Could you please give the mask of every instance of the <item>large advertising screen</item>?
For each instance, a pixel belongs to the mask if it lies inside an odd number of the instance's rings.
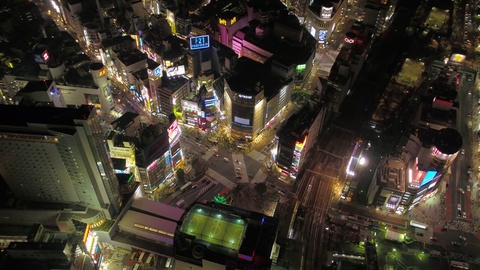
[[[215,106],[216,102],[216,101],[215,97],[211,97],[209,98],[205,98],[204,100],[204,104],[205,108],[207,108]]]
[[[250,120],[248,119],[243,118],[236,116],[234,116],[234,122],[240,124],[248,126],[250,125]]]
[[[429,183],[434,179],[437,174],[437,171],[427,171],[420,185],[420,187],[425,185]]]
[[[210,47],[209,36],[207,35],[201,35],[203,36],[198,36],[190,37],[190,49],[192,50],[205,49]]]
[[[318,38],[319,42],[323,42],[327,39],[328,31],[329,30],[319,30],[318,34]]]

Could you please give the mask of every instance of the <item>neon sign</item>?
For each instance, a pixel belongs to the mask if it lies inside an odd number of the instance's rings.
[[[227,20],[225,19],[219,18],[219,24],[226,26],[227,24]],[[230,19],[229,24],[231,25],[237,22],[237,18],[236,17],[232,17],[234,18]]]
[[[49,60],[49,55],[47,51],[45,51],[42,53],[42,57],[45,63],[46,62]]]
[[[244,94],[239,94],[239,97],[245,99],[252,99],[253,97],[252,96],[242,95]]]

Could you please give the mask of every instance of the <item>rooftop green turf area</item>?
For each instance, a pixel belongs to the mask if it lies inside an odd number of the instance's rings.
[[[238,251],[243,239],[246,227],[245,221],[238,216],[204,205],[197,204],[187,213],[179,230],[189,235],[194,236],[198,239],[209,243]]]

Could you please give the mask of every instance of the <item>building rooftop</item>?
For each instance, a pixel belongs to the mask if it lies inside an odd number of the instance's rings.
[[[148,77],[147,69],[141,69],[133,73],[133,76],[139,80],[139,81],[143,81],[149,78]]]
[[[113,47],[113,46],[127,42],[130,43],[134,43],[135,41],[132,37],[127,35],[128,36],[118,36],[102,40],[102,46],[105,48]]]
[[[434,138],[434,144],[439,151],[444,154],[448,154],[448,155],[457,153],[462,147],[463,143],[463,139],[461,134],[456,129],[450,128],[444,128],[438,132]]]
[[[377,173],[377,177],[379,177],[381,182],[386,184],[388,188],[402,192],[406,191],[406,165],[403,160],[398,158],[393,157],[389,157],[384,159],[378,169]]]
[[[126,159],[118,158],[111,158],[113,165],[114,169],[121,170],[125,170],[127,168],[126,163]]]
[[[117,58],[127,67],[134,64],[147,59],[147,56],[143,53],[141,51],[135,50],[131,50],[133,51],[123,51],[118,53]]]
[[[127,111],[121,116],[117,119],[112,122],[112,126],[118,127],[118,128],[122,129],[122,130],[126,128],[133,122],[135,118],[139,116],[139,114]]]
[[[271,265],[270,256],[276,237],[278,226],[278,220],[259,213],[244,210],[230,206],[211,202],[206,204],[198,203],[191,206],[185,213],[177,228],[174,244],[176,252],[177,259],[200,265],[207,261],[213,262],[224,265],[234,265],[239,269],[265,269]]]
[[[170,148],[168,134],[166,129],[163,124],[158,124],[149,126],[141,131],[140,135],[136,144],[136,160],[137,166],[143,167],[151,165],[154,161],[165,154]]]
[[[287,138],[294,143],[297,141],[303,140],[304,136],[308,134],[308,130],[322,108],[322,105],[319,104],[315,106],[312,106],[307,103],[301,110],[293,115],[288,119],[286,123],[277,133],[279,137]]]
[[[62,77],[66,85],[73,85],[87,87],[97,87],[94,82],[90,72],[90,65],[92,65],[91,61],[86,61],[80,64],[73,65],[64,72],[66,73]],[[97,63],[92,63],[95,64]]]
[[[16,106],[4,105],[0,105],[0,115],[7,115],[10,117],[0,117],[0,126],[27,126],[31,123],[74,126],[77,125],[74,120],[86,120],[90,117],[92,110],[91,106],[83,105],[78,108],[66,108],[44,107]]]
[[[153,60],[149,58],[147,58],[147,68],[151,70],[155,70],[156,68],[160,66],[160,64]]]
[[[183,76],[177,76],[166,78],[168,77],[164,76],[162,78],[162,84],[161,88],[165,90],[169,90],[172,93],[176,92],[179,89],[183,86],[189,81],[188,78],[187,78]]]
[[[40,92],[45,92],[49,89],[53,82],[53,80],[44,80],[42,81],[29,81],[21,91],[25,93]]]
[[[42,250],[45,252],[49,252],[54,251],[63,252],[65,248],[65,246],[69,244],[65,242],[63,243],[58,243],[52,242],[48,243],[38,242],[14,242],[10,243],[7,249],[11,251],[12,250],[25,250],[23,251],[32,250]]]
[[[185,211],[183,209],[172,206],[159,202],[143,198],[136,198],[133,202],[130,208],[131,209],[138,212],[148,212],[150,215],[169,220],[176,222],[180,220],[183,215]]]
[[[232,213],[218,211],[217,209],[208,207],[208,206],[198,204],[193,207],[190,210],[183,219],[182,225],[179,227],[179,231],[195,237],[197,240],[231,249],[235,251],[238,251],[243,240],[246,228],[246,221],[239,216]]]

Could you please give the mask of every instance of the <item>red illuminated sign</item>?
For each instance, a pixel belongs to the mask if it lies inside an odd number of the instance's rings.
[[[49,55],[47,51],[45,51],[42,53],[42,57],[45,63],[46,62],[49,60]]]
[[[174,121],[171,125],[167,130],[168,134],[169,142],[170,143],[176,138],[179,132],[178,124],[177,120],[174,120]]]

